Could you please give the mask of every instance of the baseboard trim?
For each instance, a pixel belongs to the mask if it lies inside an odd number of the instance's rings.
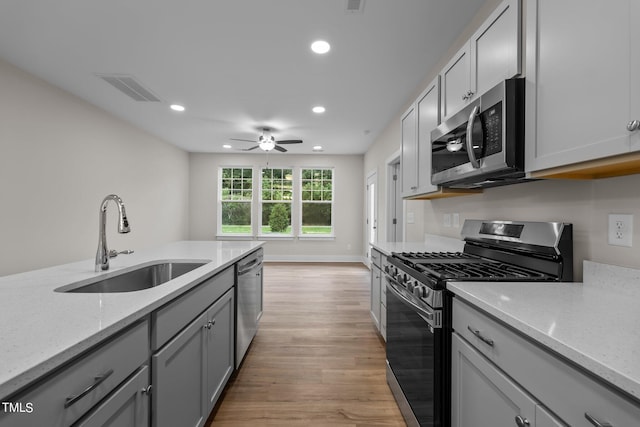
[[[313,263],[315,262],[320,263],[362,263],[366,265],[366,257],[362,256],[342,255],[266,255],[265,253],[264,260],[266,262],[290,262]]]

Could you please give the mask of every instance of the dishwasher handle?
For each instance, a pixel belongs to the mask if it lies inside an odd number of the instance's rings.
[[[260,258],[256,258],[251,261],[245,264],[241,265],[238,266],[238,271],[237,276],[241,276],[250,272],[251,271],[262,267],[262,259]]]

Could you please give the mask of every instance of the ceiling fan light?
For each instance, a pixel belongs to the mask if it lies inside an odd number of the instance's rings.
[[[275,145],[275,138],[272,136],[265,137],[264,135],[261,135],[258,142],[259,147],[264,151],[270,151],[274,149]]]
[[[320,114],[325,112],[326,111],[325,107],[321,106],[316,106],[312,108],[312,111],[317,114]]]

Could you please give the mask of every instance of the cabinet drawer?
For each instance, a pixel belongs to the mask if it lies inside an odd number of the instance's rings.
[[[115,338],[91,351],[45,380],[12,399],[12,402],[31,403],[33,408],[32,413],[11,413],[0,411],[0,427],[27,427],[38,425],[57,427],[67,426],[73,423],[113,390],[139,367],[148,360],[149,350],[149,341],[148,322],[144,321],[120,334]],[[78,396],[73,402],[67,400]]]
[[[382,267],[381,263],[382,261],[382,253],[376,249],[372,248],[371,249],[370,253],[371,261],[375,266]]]
[[[602,423],[608,423],[616,427],[638,425],[640,418],[640,404],[606,385],[578,367],[534,343],[490,317],[456,298],[453,303],[453,329],[527,390],[568,425],[590,427],[594,426],[584,416],[588,414]]]
[[[165,343],[179,332],[183,327],[191,322],[196,316],[202,312],[229,289],[234,286],[235,280],[235,274],[234,267],[232,266],[217,274],[178,298],[152,313],[152,325],[151,344],[153,350],[157,350],[162,347]]]

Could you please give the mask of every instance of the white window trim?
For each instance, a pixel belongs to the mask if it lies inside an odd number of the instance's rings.
[[[294,213],[297,187],[296,180],[297,168],[292,166],[273,167],[263,166],[258,167],[259,179],[259,192],[257,204],[257,219],[256,223],[257,231],[256,238],[263,240],[293,240],[296,236],[294,224]],[[290,169],[292,172],[292,191],[293,193],[291,201],[265,201],[268,203],[289,203],[291,206],[291,233],[262,233],[262,206],[264,202],[262,198],[263,189],[262,180],[262,171],[265,169]]]
[[[336,168],[332,166],[300,166],[298,169],[298,190],[297,195],[298,212],[298,222],[297,235],[299,240],[335,240],[335,181]],[[307,170],[310,169],[320,169],[324,170],[328,169],[332,171],[332,189],[331,212],[331,233],[328,234],[316,235],[303,234],[302,227],[302,205],[305,201],[302,200],[302,170]]]
[[[217,184],[217,199],[216,238],[223,238],[231,240],[255,240],[255,233],[254,214],[256,194],[255,187],[255,167],[247,165],[242,166],[236,165],[222,165],[218,167]],[[241,169],[252,169],[252,200],[244,203],[251,203],[251,234],[235,233],[222,233],[222,169],[234,169],[236,168]]]

